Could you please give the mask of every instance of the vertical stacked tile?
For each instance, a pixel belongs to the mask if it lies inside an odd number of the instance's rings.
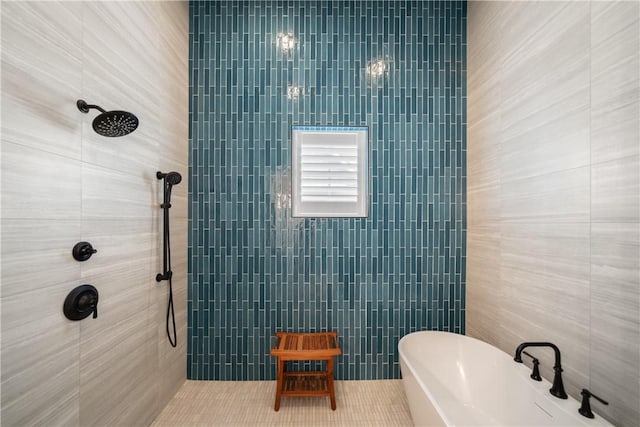
[[[275,331],[338,330],[344,352],[337,366],[338,379],[398,378],[397,343],[402,335],[422,328],[464,332],[466,168],[466,4],[462,2],[195,2],[191,3],[190,55],[190,165],[191,169],[189,251],[189,321],[188,376],[195,379],[274,379],[274,362],[268,355]],[[288,201],[290,182],[290,129],[292,124],[369,126],[370,216],[362,219],[291,219]],[[369,60],[388,59],[389,71],[385,78],[371,80],[365,71]],[[292,34],[299,42],[292,52],[284,52],[275,46],[279,33]],[[299,98],[287,98],[287,88],[294,86],[303,89]]]

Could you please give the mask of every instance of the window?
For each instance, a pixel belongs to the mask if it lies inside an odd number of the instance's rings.
[[[292,217],[366,217],[368,210],[368,166],[367,162],[368,152],[368,127],[360,127],[292,126]]]

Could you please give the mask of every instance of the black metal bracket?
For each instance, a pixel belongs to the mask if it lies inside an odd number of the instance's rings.
[[[156,281],[159,282],[163,281],[164,280],[170,280],[172,277],[172,271],[170,270],[168,271],[166,271],[163,275],[162,273],[158,273],[156,276]]]
[[[102,108],[96,105],[87,104],[86,101],[82,100],[77,100],[77,104],[76,102],[77,107],[81,112],[86,114],[87,113],[92,109],[96,109],[103,113],[107,111]]]

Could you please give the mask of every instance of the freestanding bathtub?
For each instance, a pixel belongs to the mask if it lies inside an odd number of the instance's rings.
[[[491,345],[473,338],[448,332],[422,331],[406,335],[399,342],[400,363],[404,386],[414,424],[418,426],[606,426],[611,425],[598,415],[592,420],[577,413],[581,403],[570,397],[566,400],[559,399],[548,393],[551,385],[548,381],[537,382],[530,378],[530,368],[513,361],[513,357]]]

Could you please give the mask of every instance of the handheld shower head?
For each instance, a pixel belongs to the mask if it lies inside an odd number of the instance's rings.
[[[180,173],[174,171],[166,173],[165,173],[158,171],[156,174],[157,179],[165,179],[167,184],[171,186],[179,184],[181,182],[182,178]]]
[[[111,111],[106,111],[102,108],[96,105],[89,105],[83,100],[77,100],[77,108],[84,113],[88,113],[90,109],[97,109],[102,113],[94,119],[92,124],[94,131],[100,135],[107,137],[115,137],[127,135],[135,130],[138,126],[139,122],[136,116],[129,112],[117,110]]]
[[[168,172],[166,176],[166,180],[169,185],[176,185],[180,183],[182,179],[181,175],[177,172]]]
[[[158,171],[156,174],[157,179],[164,179],[164,204],[170,206],[171,192],[173,186],[179,184],[182,179],[180,173],[174,171],[165,173]]]

